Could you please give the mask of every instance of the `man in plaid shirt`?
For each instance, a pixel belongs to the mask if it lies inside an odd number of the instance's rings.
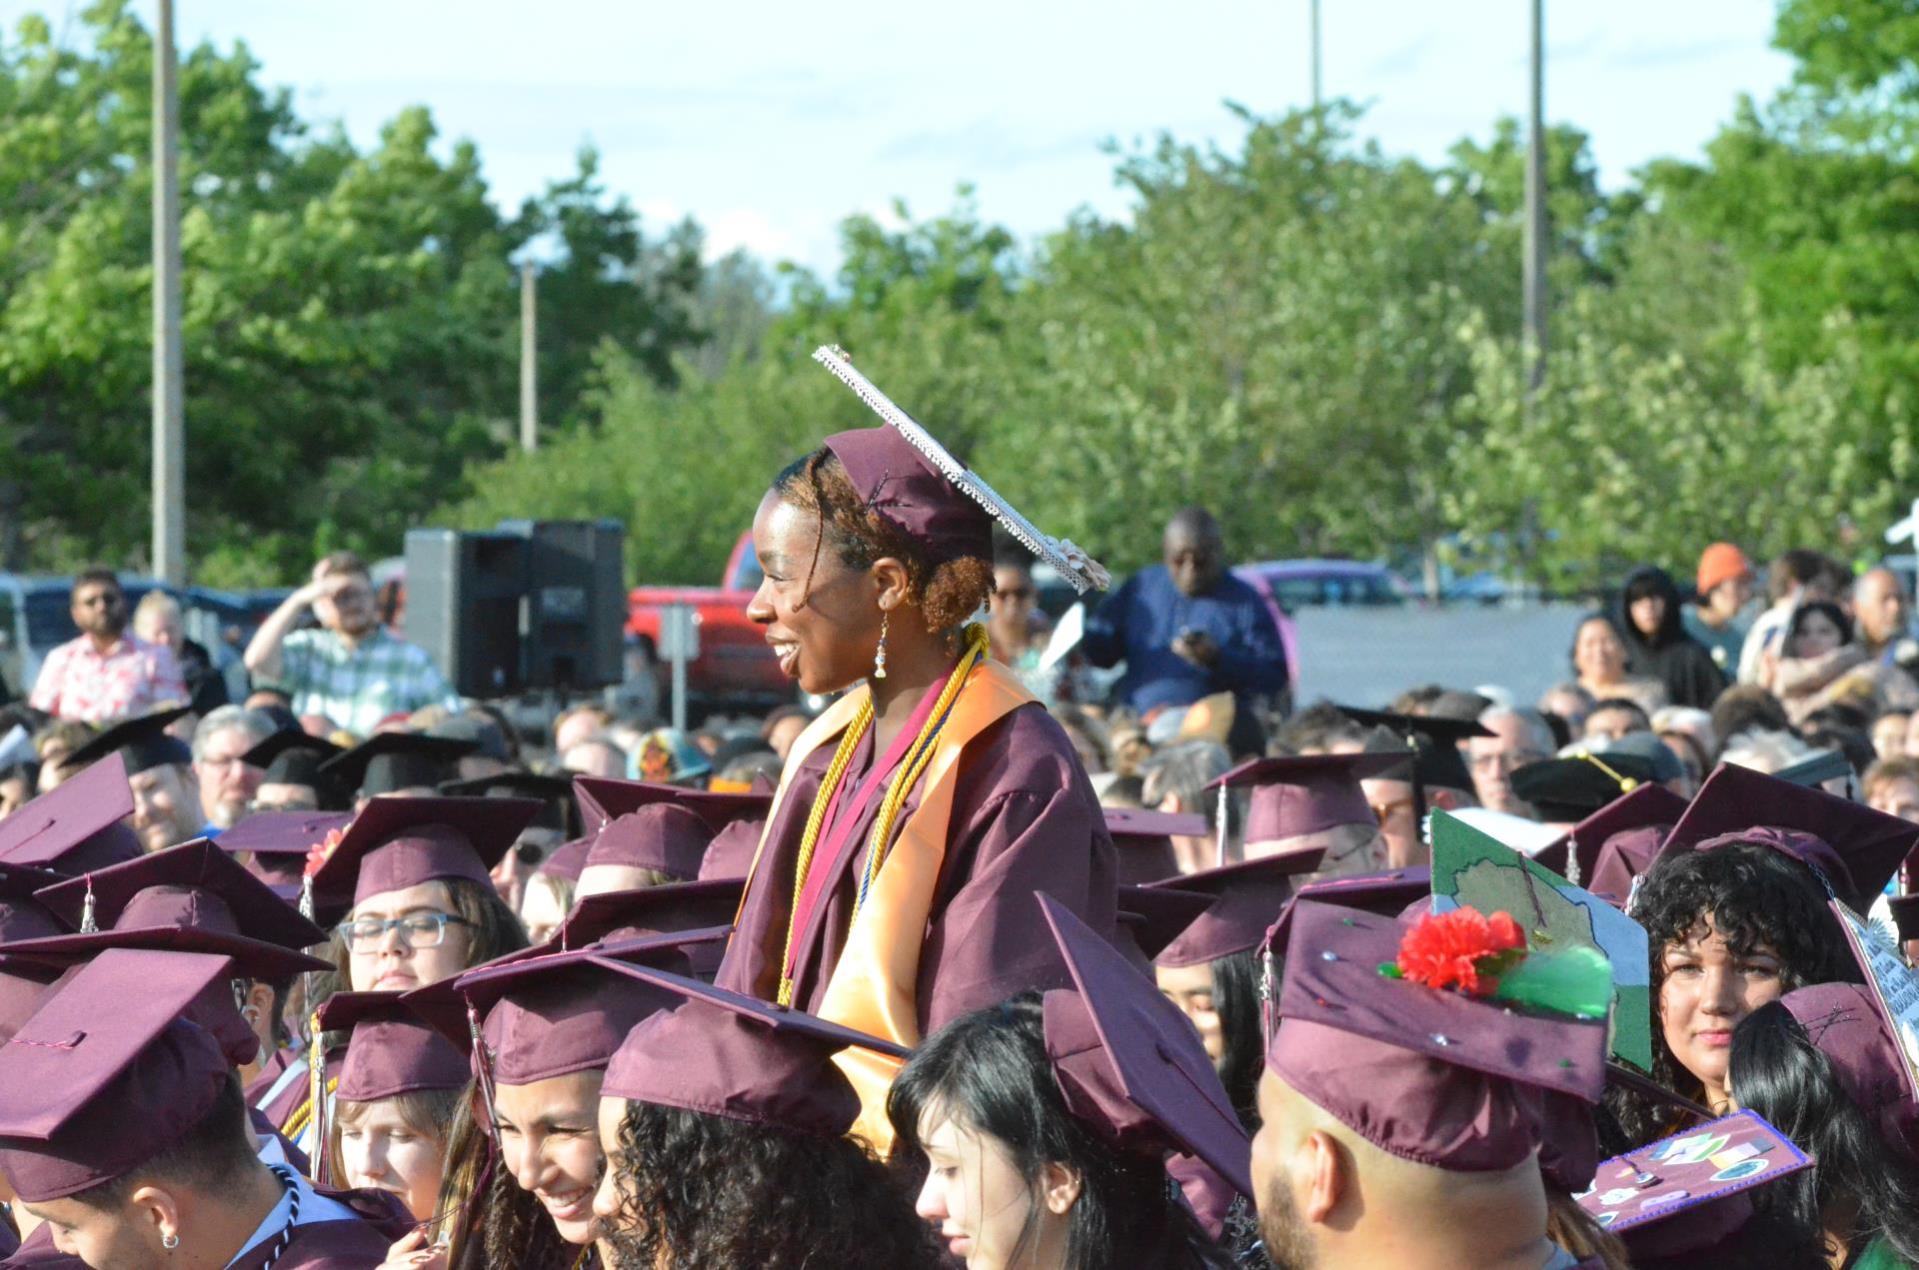
[[[351,552],[335,552],[317,563],[311,581],[291,594],[260,628],[243,655],[248,670],[258,679],[279,684],[289,695],[295,715],[321,714],[348,732],[367,737],[383,718],[437,704],[456,711],[460,702],[427,652],[388,633],[378,620],[370,574],[361,559]],[[309,608],[322,629],[290,630]]]

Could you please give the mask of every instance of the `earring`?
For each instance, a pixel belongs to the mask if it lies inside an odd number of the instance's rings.
[[[164,1249],[171,1251],[178,1248],[180,1241],[179,1236],[175,1233],[168,1233],[163,1236],[161,1243]]]
[[[887,677],[886,664],[886,642],[888,627],[889,615],[883,611],[881,630],[876,650],[873,674],[873,679],[883,679]]]

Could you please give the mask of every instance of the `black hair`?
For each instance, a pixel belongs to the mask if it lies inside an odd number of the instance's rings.
[[[1239,1118],[1249,1133],[1258,1129],[1257,1086],[1264,1067],[1264,1043],[1259,994],[1260,968],[1257,950],[1247,950],[1212,961],[1213,1007],[1221,1026],[1222,1054],[1216,1065],[1220,1079]]]
[[[1638,717],[1641,726],[1637,730],[1651,730],[1650,716],[1641,704],[1629,698],[1619,697],[1608,697],[1594,702],[1587,714],[1587,718],[1604,711],[1627,711]]]
[[[124,597],[124,590],[117,575],[113,570],[98,565],[81,571],[74,576],[70,589],[70,596],[77,598],[81,590],[91,585],[102,585],[111,587],[115,593]]]
[[[1107,1270],[1122,1266],[1151,1266],[1159,1270],[1207,1270],[1232,1264],[1226,1253],[1207,1238],[1177,1193],[1160,1157],[1114,1147],[1067,1110],[1045,1050],[1040,993],[1031,990],[957,1019],[924,1041],[894,1080],[886,1108],[903,1153],[922,1154],[921,1117],[930,1108],[939,1107],[956,1123],[994,1140],[1034,1190],[1043,1167],[1061,1164],[1079,1175],[1082,1187],[1068,1217],[1066,1270]]]
[[[1851,644],[1854,639],[1853,622],[1838,604],[1830,601],[1811,601],[1799,605],[1793,610],[1784,642],[1788,645],[1801,634],[1803,622],[1808,615],[1818,614],[1827,618],[1840,633],[1842,645]]]
[[[1769,847],[1742,841],[1704,851],[1685,851],[1661,856],[1646,875],[1629,913],[1648,933],[1652,1014],[1653,1078],[1668,1089],[1696,1099],[1702,1092],[1700,1081],[1676,1061],[1659,1026],[1659,1002],[1665,977],[1665,947],[1682,941],[1707,918],[1735,954],[1746,955],[1763,947],[1780,957],[1782,992],[1820,982],[1858,982],[1859,972],[1821,884],[1806,867]],[[1615,1087],[1607,1089],[1607,1101],[1628,1141],[1639,1146],[1669,1134],[1671,1110],[1636,1093]]]
[[[171,1186],[207,1194],[234,1193],[249,1171],[263,1168],[254,1152],[248,1131],[247,1108],[237,1075],[229,1070],[211,1107],[182,1138],[125,1174],[76,1194],[72,1197],[94,1209],[111,1209],[123,1206],[138,1187],[149,1185]]]
[[[827,1266],[858,1270],[936,1270],[943,1262],[931,1228],[919,1219],[902,1177],[891,1172],[859,1138],[818,1136],[640,1101],[629,1101],[619,1126],[616,1183],[623,1210],[606,1234],[621,1266],[672,1266],[680,1270],[801,1270]]]
[[[1732,1082],[1740,1105],[1761,1115],[1816,1161],[1814,1168],[1758,1189],[1754,1203],[1816,1229],[1825,1229],[1827,1216],[1844,1204],[1858,1206],[1847,1239],[1853,1254],[1874,1238],[1883,1238],[1905,1263],[1919,1262],[1919,1165],[1893,1148],[1866,1109],[1852,1101],[1800,1021],[1776,1001],[1747,1016],[1735,1029],[1731,1053]]]

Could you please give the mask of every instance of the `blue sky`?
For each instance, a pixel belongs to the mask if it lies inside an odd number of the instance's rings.
[[[946,209],[959,182],[975,183],[983,214],[1027,236],[1051,230],[1079,205],[1117,216],[1126,210],[1101,141],[1146,138],[1160,131],[1234,147],[1240,130],[1222,100],[1276,113],[1309,100],[1308,0],[1187,0],[1180,5],[993,0],[936,5],[850,0],[823,5],[757,2],[664,5],[638,0],[175,0],[180,42],[245,40],[271,83],[291,87],[303,117],[340,120],[364,144],[402,106],[427,104],[444,134],[476,141],[495,195],[506,207],[571,169],[574,150],[590,140],[602,151],[604,177],[654,224],[690,213],[707,228],[712,255],[737,247],[825,268],[837,259],[835,224],[854,210],[884,214],[896,196],[921,215]],[[1786,59],[1768,48],[1774,6],[1767,0],[1548,0],[1548,117],[1586,128],[1610,185],[1656,155],[1695,156],[1744,92],[1765,99],[1790,73]],[[1526,99],[1527,0],[1322,0],[1325,91],[1371,103],[1363,127],[1389,150],[1435,160],[1460,135],[1486,136],[1500,113],[1521,113]],[[58,23],[81,6],[68,0],[0,0],[0,23],[39,11]],[[155,0],[135,0],[150,22]]]

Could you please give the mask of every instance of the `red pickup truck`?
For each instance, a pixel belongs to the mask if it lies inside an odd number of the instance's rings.
[[[699,656],[687,665],[688,695],[715,705],[767,704],[795,699],[797,688],[783,673],[760,628],[746,617],[746,608],[764,576],[752,548],[750,534],[743,533],[731,553],[719,587],[636,587],[629,592],[629,613],[626,629],[653,663],[665,693],[670,669],[657,654],[664,608],[677,603],[692,606],[699,624]]]

